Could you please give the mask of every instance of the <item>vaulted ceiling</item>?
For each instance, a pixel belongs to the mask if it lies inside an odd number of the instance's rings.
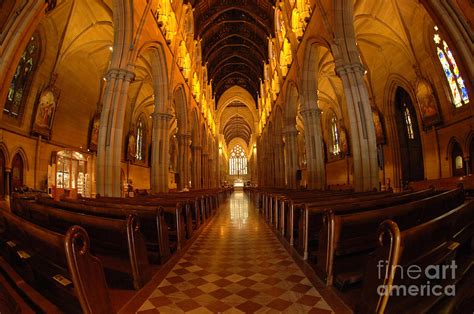
[[[242,87],[249,92],[257,103],[260,81],[263,77],[263,62],[268,60],[268,38],[274,34],[273,19],[273,7],[275,0],[189,0],[194,9],[195,31],[196,40],[201,38],[203,63],[208,65],[208,78],[212,83],[217,103],[221,95],[229,88],[235,85]]]

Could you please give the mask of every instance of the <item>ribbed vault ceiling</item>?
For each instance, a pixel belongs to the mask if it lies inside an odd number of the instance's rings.
[[[196,38],[202,40],[202,51],[203,61],[208,67],[208,77],[212,84],[217,103],[222,94],[229,88],[236,85],[241,87],[248,91],[257,103],[260,81],[263,77],[263,62],[268,60],[268,37],[273,36],[273,10],[274,0],[189,0],[194,9]]]

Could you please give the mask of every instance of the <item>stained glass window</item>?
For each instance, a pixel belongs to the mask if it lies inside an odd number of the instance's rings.
[[[232,175],[246,175],[247,173],[247,158],[243,149],[240,145],[235,145],[231,152],[229,160],[229,174]]]
[[[340,141],[339,130],[337,124],[337,119],[335,115],[336,114],[332,114],[330,118],[330,124],[331,140],[330,153],[333,155],[339,155],[341,151],[340,145]]]
[[[407,133],[408,134],[408,138],[413,140],[415,138],[414,135],[412,119],[409,108],[408,107],[405,103],[404,106],[404,115]]]
[[[146,133],[144,121],[143,117],[140,117],[137,124],[136,141],[136,159],[141,161],[145,159],[146,153],[145,148],[146,150],[146,145],[145,135]]]
[[[436,26],[434,27],[435,33],[433,39],[436,45],[437,55],[443,68],[452,95],[453,101],[454,106],[457,108],[461,107],[469,102],[469,98],[465,84],[458,67],[454,57],[448,45],[440,36],[438,27]]]
[[[4,112],[10,116],[17,119],[21,116],[32,77],[32,74],[37,64],[39,53],[39,43],[37,36],[33,35],[28,44],[21,57],[8,91],[7,98],[4,108]]]

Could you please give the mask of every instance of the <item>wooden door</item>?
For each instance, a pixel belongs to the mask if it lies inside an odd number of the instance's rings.
[[[0,199],[4,199],[6,193],[5,188],[5,168],[6,164],[5,157],[2,151],[0,149]]]
[[[454,142],[452,149],[451,157],[452,165],[452,176],[462,176],[465,174],[464,163],[463,152],[461,147],[458,142]]]
[[[424,180],[424,169],[422,147],[416,112],[409,94],[404,89],[400,87],[396,90],[395,103],[396,120],[398,132],[402,172],[402,186],[406,185],[410,181]]]
[[[24,184],[24,162],[20,154],[16,154],[13,159],[12,163],[11,180],[11,187],[12,191],[14,191],[21,188]]]

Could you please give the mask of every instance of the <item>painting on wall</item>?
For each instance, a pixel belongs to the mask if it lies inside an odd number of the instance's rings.
[[[59,97],[59,93],[58,89],[53,86],[55,85],[49,85],[40,92],[37,98],[32,126],[32,134],[39,135],[47,139],[50,139],[52,134],[51,134],[54,118],[55,113],[57,108],[57,104]]]
[[[416,95],[417,101],[419,108],[424,129],[427,129],[441,122],[441,117],[437,105],[436,99],[430,84],[427,80],[420,78],[417,83],[416,90]]]
[[[377,145],[384,144],[385,144],[385,136],[383,127],[380,113],[376,107],[372,107],[372,113],[375,130],[376,140]]]
[[[100,126],[100,112],[96,112],[91,121],[90,126],[90,132],[89,149],[90,151],[95,152],[97,151]]]

